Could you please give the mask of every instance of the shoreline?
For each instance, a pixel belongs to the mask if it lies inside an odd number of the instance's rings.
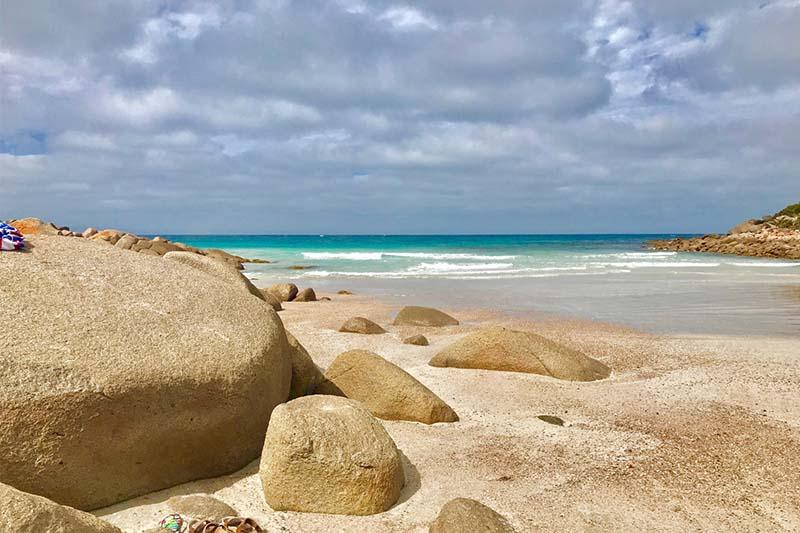
[[[428,426],[411,422],[381,421],[403,453],[408,481],[397,504],[382,514],[361,517],[272,511],[264,504],[256,461],[233,475],[191,482],[94,512],[129,532],[156,525],[166,511],[164,500],[175,494],[209,493],[257,520],[267,530],[310,531],[424,531],[448,498],[474,497],[506,516],[518,530],[611,529],[790,529],[800,527],[800,457],[789,452],[800,444],[800,410],[793,396],[800,385],[800,371],[791,356],[796,353],[797,340],[714,336],[664,336],[592,321],[539,316],[533,321],[486,309],[450,309],[463,324],[439,329],[388,325],[399,304],[380,298],[319,293],[333,301],[284,303],[281,319],[323,369],[342,351],[359,347],[377,352],[416,377],[455,409],[461,419],[458,423]],[[533,331],[586,352],[612,367],[609,379],[587,383],[566,382],[528,374],[429,367],[426,362],[434,354],[467,333],[489,323]],[[335,330],[348,316],[366,316],[385,326],[387,335],[340,334]],[[428,348],[401,344],[404,335],[422,332],[432,341]],[[548,424],[535,417],[543,413],[564,418],[564,428]]]

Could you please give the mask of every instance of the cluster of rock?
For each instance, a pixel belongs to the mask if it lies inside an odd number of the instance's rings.
[[[789,259],[800,259],[800,204],[795,204],[774,215],[757,220],[749,220],[733,228],[725,235],[705,235],[701,237],[650,241],[648,245],[652,248],[658,250],[689,252],[700,252]]]
[[[0,338],[0,530],[17,531],[20,518],[31,531],[79,531],[113,533],[119,529],[84,512],[187,481],[218,476],[238,470],[261,454],[260,475],[266,501],[274,510],[361,515],[383,512],[396,503],[405,484],[404,457],[379,419],[435,424],[457,422],[459,416],[445,401],[409,373],[374,352],[353,350],[340,354],[324,373],[297,339],[285,330],[274,308],[286,301],[315,301],[313,289],[300,290],[291,283],[258,290],[229,262],[187,250],[168,250],[160,262],[122,251],[121,246],[98,246],[86,239],[68,239],[40,233],[28,254],[11,254],[0,262],[4,290],[0,322],[25,324],[25,335]],[[607,377],[611,371],[598,361],[534,334],[488,327],[438,352],[430,365],[539,373],[559,379],[587,381]],[[430,531],[513,531],[501,515],[473,500],[455,499],[444,506]],[[438,328],[459,324],[457,319],[432,308],[406,307],[397,314],[393,325]],[[210,496],[170,499],[169,508],[203,519],[236,511]],[[360,317],[350,329],[365,333],[386,332],[380,325]],[[427,346],[426,337],[416,334],[404,342]]]
[[[261,259],[249,259],[234,255],[218,249],[202,249],[178,242],[172,242],[160,236],[150,239],[133,234],[113,229],[98,230],[90,227],[79,233],[72,231],[67,227],[58,227],[51,223],[47,223],[37,218],[30,218],[12,220],[8,222],[23,234],[28,236],[39,235],[79,237],[110,244],[117,248],[154,256],[164,256],[169,252],[182,251],[210,257],[226,263],[239,269],[243,269],[243,263],[269,263]]]

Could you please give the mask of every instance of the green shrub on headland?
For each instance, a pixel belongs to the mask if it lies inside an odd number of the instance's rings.
[[[800,202],[793,204],[788,206],[776,214],[777,217],[782,215],[796,217],[800,216]]]

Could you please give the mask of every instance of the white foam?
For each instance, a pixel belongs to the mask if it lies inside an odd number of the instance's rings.
[[[799,267],[800,269],[800,262],[781,262],[777,261],[773,262],[769,261],[753,261],[749,262],[730,262],[724,264],[740,267],[774,268]]]
[[[606,267],[634,269],[637,268],[710,268],[720,266],[720,263],[716,262],[681,262],[677,261],[673,262],[656,262],[642,261],[640,262],[609,262],[595,263],[595,265]]]
[[[458,253],[435,253],[413,252],[302,252],[303,258],[314,260],[333,260],[337,259],[344,260],[377,261],[390,257],[420,259],[445,260],[512,260],[518,256],[512,255],[489,255]]]
[[[422,273],[433,273],[431,274],[465,271],[494,271],[508,269],[512,267],[513,263],[482,263],[460,264],[441,262],[435,263],[422,263],[408,269],[407,272]]]

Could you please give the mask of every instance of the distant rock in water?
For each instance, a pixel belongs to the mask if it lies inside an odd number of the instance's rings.
[[[430,360],[429,365],[437,367],[450,367],[521,372],[538,374],[571,381],[591,381],[605,378],[610,375],[610,370],[606,365],[575,350],[533,333],[512,330],[497,326],[482,329],[455,342],[440,352]]]
[[[649,241],[648,246],[657,250],[688,252],[702,252],[748,256],[790,259],[800,259],[800,202],[786,207],[778,213],[759,219],[748,220],[734,227],[725,235],[708,235],[687,239],[681,238]]]

